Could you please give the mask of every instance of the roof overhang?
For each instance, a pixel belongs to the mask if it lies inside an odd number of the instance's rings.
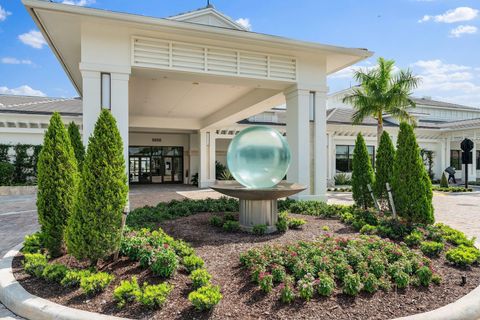
[[[82,23],[94,22],[114,23],[120,26],[153,31],[166,32],[203,38],[228,41],[240,45],[254,45],[288,52],[296,56],[304,55],[325,57],[327,75],[333,73],[367,58],[373,55],[373,52],[363,49],[342,47],[290,39],[282,37],[217,27],[159,18],[110,11],[63,4],[40,0],[21,0],[61,64],[79,94],[82,95],[81,76],[79,66],[81,59],[81,29]]]

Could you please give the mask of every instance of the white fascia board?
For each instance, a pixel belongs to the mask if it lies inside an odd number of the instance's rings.
[[[374,53],[366,49],[354,48],[349,48],[304,41],[264,34],[224,28],[219,28],[205,25],[189,23],[161,18],[157,18],[125,13],[114,12],[105,10],[88,8],[38,0],[22,0],[23,4],[31,10],[40,9],[112,20],[128,24],[146,25],[159,28],[164,27],[180,30],[205,33],[219,37],[223,36],[225,40],[232,41],[232,37],[237,39],[234,41],[242,40],[252,42],[262,46],[269,45],[273,48],[288,50],[302,51],[308,53],[327,53],[347,55],[358,57],[349,64],[346,64],[343,68],[372,56]],[[342,68],[338,68],[330,72],[336,72]]]

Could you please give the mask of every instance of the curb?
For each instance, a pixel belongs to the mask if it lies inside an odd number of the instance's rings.
[[[25,290],[15,278],[11,267],[13,259],[18,252],[22,247],[21,243],[10,250],[0,261],[0,301],[10,310],[17,315],[32,320],[126,320],[128,319],[104,315],[96,313],[70,308],[54,303],[42,298],[32,295]]]
[[[29,195],[35,195],[37,192],[37,186],[0,186],[0,196],[10,196]]]
[[[128,320],[128,319],[105,315],[66,307],[49,301],[30,294],[16,281],[11,267],[13,259],[23,245],[21,243],[10,250],[0,261],[0,301],[9,309],[17,315],[27,319],[38,320]],[[475,320],[480,319],[480,285],[471,292],[454,302],[447,305],[431,311],[394,319],[395,320]]]

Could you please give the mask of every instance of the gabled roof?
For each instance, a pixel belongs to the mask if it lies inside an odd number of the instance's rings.
[[[0,113],[34,114],[44,115],[48,115],[54,112],[58,112],[63,115],[78,116],[82,116],[82,100],[75,98],[56,98],[32,96],[4,95],[0,93]]]
[[[193,23],[226,28],[230,29],[247,31],[247,29],[239,24],[229,17],[218,11],[211,5],[210,6],[170,17],[167,19],[173,20]]]

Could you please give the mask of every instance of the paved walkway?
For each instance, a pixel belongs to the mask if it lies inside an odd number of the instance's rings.
[[[22,241],[25,235],[32,233],[39,229],[35,205],[36,197],[32,195],[25,195],[21,196],[0,196],[0,257],[3,257],[8,250]],[[449,194],[434,192],[434,201],[436,221],[445,223],[464,232],[469,236],[480,238],[480,192],[466,193],[453,193]],[[159,202],[187,198],[195,199],[212,198],[217,198],[221,195],[211,190],[200,190],[192,186],[180,185],[164,185],[162,186],[132,186],[130,193],[130,205],[132,209],[148,205],[155,205]],[[328,193],[328,203],[347,204],[352,204],[351,193]],[[0,319],[19,319],[10,312],[0,303]]]

